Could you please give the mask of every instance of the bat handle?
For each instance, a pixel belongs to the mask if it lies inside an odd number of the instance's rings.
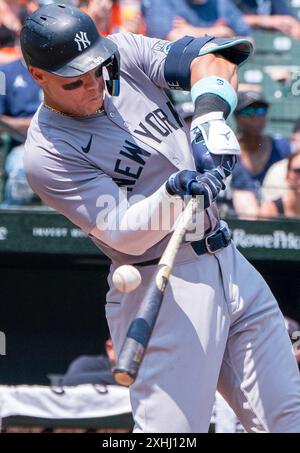
[[[114,377],[117,383],[122,385],[127,386],[131,385],[135,380],[142,360],[146,349],[142,344],[133,338],[127,337],[120,355],[116,366],[113,371]]]

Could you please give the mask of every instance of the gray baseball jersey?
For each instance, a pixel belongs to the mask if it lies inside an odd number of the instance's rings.
[[[118,45],[121,56],[121,91],[118,97],[105,96],[104,104],[105,112],[82,118],[62,116],[41,106],[34,117],[29,131],[26,144],[25,167],[29,182],[34,191],[50,206],[63,214],[89,234],[98,247],[116,263],[128,263],[139,262],[155,258],[161,255],[169,238],[169,231],[124,231],[117,239],[111,240],[95,226],[100,212],[101,196],[111,195],[117,201],[119,197],[119,187],[127,189],[128,201],[138,194],[148,197],[158,191],[171,174],[181,169],[195,169],[189,142],[189,132],[183,120],[179,116],[163,89],[168,87],[164,78],[165,42],[130,34],[117,34],[110,36]],[[211,206],[205,216],[205,230],[213,229],[218,221],[217,207]],[[164,196],[161,192],[157,196]]]
[[[300,425],[300,382],[298,370],[280,310],[272,294],[263,279],[236,249],[233,243],[215,253],[198,255],[187,241],[179,250],[162,306],[137,378],[130,390],[136,432],[206,432],[209,425],[216,386],[235,411],[247,431],[298,432]],[[25,167],[31,186],[47,204],[58,210],[89,234],[95,242],[113,261],[112,270],[120,263],[142,262],[161,255],[174,224],[167,230],[145,228],[149,219],[157,214],[157,206],[172,198],[167,195],[164,183],[171,173],[179,169],[194,169],[187,130],[163,90],[166,85],[163,73],[166,43],[148,38],[127,34],[110,37],[118,44],[121,56],[121,93],[118,98],[105,96],[105,112],[87,117],[75,118],[60,115],[41,107],[36,114],[29,129],[25,155]],[[142,278],[142,284],[130,294],[122,294],[111,284],[111,272],[108,278],[110,289],[107,295],[106,314],[112,338],[118,355],[130,323],[135,316],[145,291],[153,277],[156,265],[139,266]],[[217,207],[213,206],[205,212],[205,230],[213,228],[218,221]],[[127,188],[127,197],[116,204],[116,208],[107,211],[104,202],[109,195],[112,201],[118,200],[121,186]],[[142,213],[137,223],[142,228],[135,230],[126,227],[129,216]],[[123,228],[113,228],[117,211]],[[178,197],[175,208],[182,211],[182,201]],[[145,195],[146,199],[138,201],[132,198],[137,195]]]

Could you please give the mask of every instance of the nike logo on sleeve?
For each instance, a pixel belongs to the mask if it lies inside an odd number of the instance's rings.
[[[88,153],[89,153],[93,137],[93,135],[91,135],[90,139],[86,147],[81,147],[82,151],[87,154]]]

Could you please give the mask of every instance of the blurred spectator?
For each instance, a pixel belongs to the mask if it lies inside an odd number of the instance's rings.
[[[279,31],[297,39],[300,39],[300,21],[294,16],[292,11],[285,0],[233,0],[236,5],[243,14],[243,17],[245,21],[250,27],[255,28],[265,29]]]
[[[262,189],[262,201],[265,202],[273,200],[282,197],[285,193],[287,189],[287,183],[286,178],[288,159],[284,159],[278,162],[277,162],[271,166],[266,175],[263,182]],[[291,148],[292,152],[300,152],[300,117],[295,123],[292,134],[291,139]]]
[[[1,23],[11,30],[15,32],[20,31],[22,24],[20,16],[21,12],[26,5],[22,5],[20,1],[14,0],[9,1],[7,0],[0,0],[0,13]]]
[[[243,19],[242,15],[237,7],[233,4],[232,0],[142,0],[142,9],[146,23],[147,31],[148,36],[170,40],[175,40],[187,35],[202,37],[207,34],[217,37],[230,37],[236,35],[247,35],[251,33],[250,29]]]
[[[116,31],[120,28],[121,19],[120,18],[120,9],[119,2],[115,2],[113,6],[113,0],[89,0],[87,6],[83,10],[92,17],[98,29],[99,33],[105,36]]]
[[[0,96],[0,119],[21,133],[26,135],[29,124],[33,115],[37,109],[42,99],[41,91],[39,87],[32,78],[21,58],[5,65],[0,65],[0,70],[5,76],[5,95]],[[5,127],[0,127],[0,132],[5,131]],[[13,145],[21,143],[14,142]]]
[[[296,121],[294,126],[292,135],[291,140],[292,152],[300,152],[300,119],[299,117]]]
[[[29,124],[41,101],[41,91],[39,87],[33,80],[22,59],[19,59],[5,65],[0,66],[0,71],[4,72],[6,84],[5,95],[0,95],[0,133],[12,130],[16,131],[16,137],[11,139],[10,151],[7,157],[5,165],[7,176],[7,180],[5,185],[4,202],[5,205],[21,205],[31,203],[35,197],[26,180],[23,168],[23,160],[24,148],[22,143],[15,138],[20,135],[25,138]]]
[[[0,0],[0,64],[4,64],[14,60],[20,56],[19,50],[15,46],[18,34],[20,30],[22,25],[21,16],[21,11],[23,8],[19,1],[12,1]]]
[[[3,24],[0,27],[0,64],[5,64],[10,62],[20,57],[19,49],[15,46],[16,38],[16,33],[12,30],[8,28]]]
[[[134,33],[145,34],[146,32],[146,26],[142,15],[141,8],[141,0],[120,0],[121,8],[121,30]]]
[[[20,30],[27,16],[30,14],[42,4],[47,2],[47,0],[0,0],[0,64],[8,63],[20,57],[20,52],[17,43]],[[52,2],[48,0],[48,4]]]
[[[143,31],[142,18],[139,6],[133,3],[122,3],[118,0],[89,0],[86,7],[82,9],[91,16],[97,26],[99,33],[105,36],[109,34],[124,31],[135,33],[140,33]]]
[[[109,338],[105,343],[105,347],[106,355],[100,355],[80,356],[71,363],[61,382],[61,386],[71,386],[83,384],[117,385],[112,373],[112,370],[116,363],[116,357],[114,347],[111,339]]]
[[[233,203],[236,213],[241,217],[256,217],[259,211],[260,191],[261,186],[267,171],[272,164],[290,155],[291,151],[290,143],[288,139],[270,136],[263,133],[266,123],[269,104],[261,93],[252,90],[238,93],[238,103],[235,113],[235,117],[237,125],[237,135],[241,148],[241,155],[233,171],[231,184]]]
[[[30,187],[25,174],[23,162],[24,152],[24,146],[20,145],[13,148],[5,160],[4,170],[7,177],[4,188],[3,201],[1,205],[2,208],[17,206],[22,206],[36,204],[38,199]]]
[[[283,196],[276,199],[272,201],[267,202],[262,205],[260,211],[260,217],[265,219],[283,216],[286,217],[300,217],[300,151],[291,155],[288,160],[286,176],[287,188],[286,192]]]

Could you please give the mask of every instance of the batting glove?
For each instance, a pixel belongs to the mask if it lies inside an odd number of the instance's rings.
[[[191,130],[192,140],[197,140],[198,135],[202,135],[208,150],[213,154],[222,155],[227,154],[240,155],[240,147],[236,137],[233,131],[226,123],[222,112],[212,112],[193,119],[191,126]]]
[[[207,148],[204,140],[201,134],[197,139],[197,141],[193,140],[192,143],[192,150],[195,163],[196,169],[199,173],[203,173],[209,170],[214,169],[218,167],[222,169],[224,173],[224,177],[228,177],[232,172],[237,160],[237,156],[233,154],[212,154]]]
[[[188,195],[195,196],[200,195],[204,197],[204,209],[208,208],[216,198],[221,190],[225,189],[225,185],[223,181],[224,173],[218,169],[214,169],[201,174],[195,171],[185,170],[180,171],[171,175],[166,183],[166,190],[171,195],[177,195],[183,198]]]

